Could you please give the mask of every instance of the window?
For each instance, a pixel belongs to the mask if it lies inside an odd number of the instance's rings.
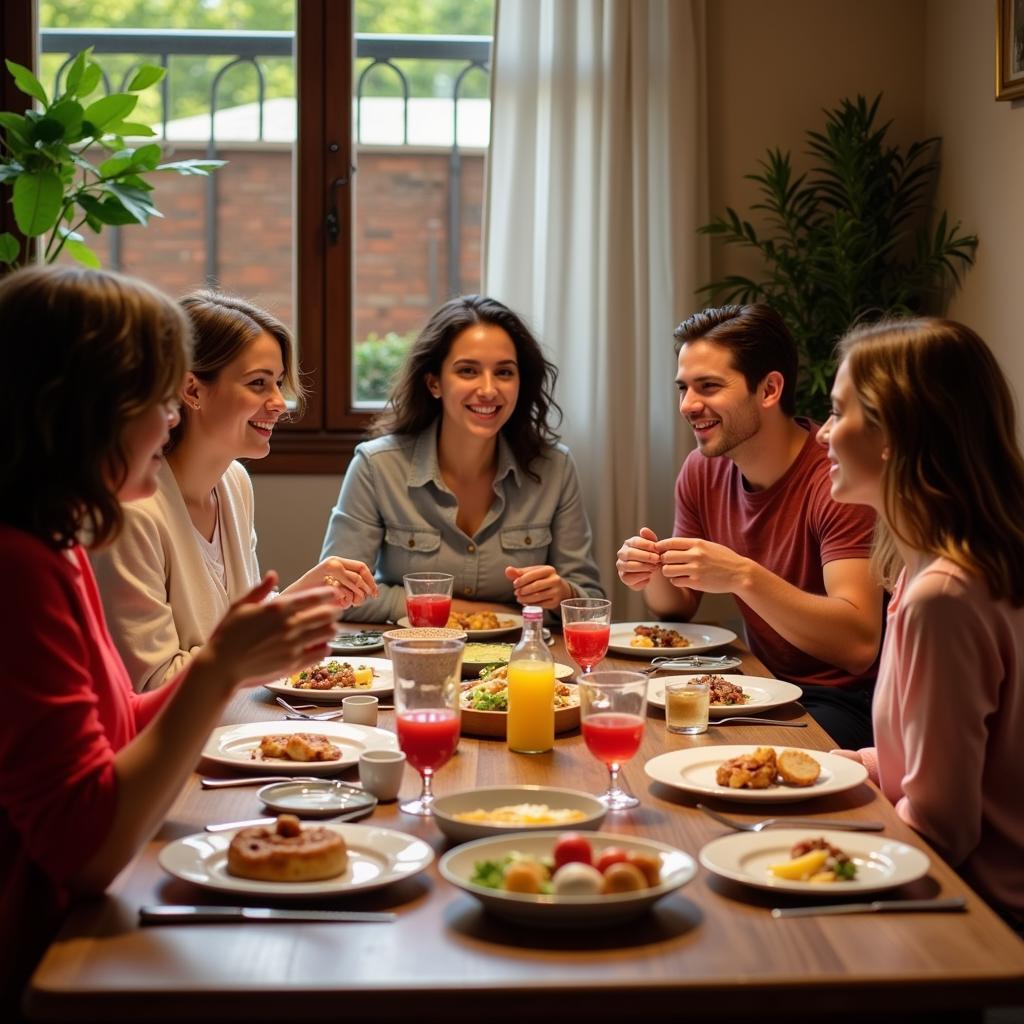
[[[406,346],[433,308],[448,296],[479,288],[483,171],[489,119],[487,73],[493,0],[424,0],[406,4],[373,0],[251,0],[246,25],[238,24],[237,6],[224,0],[125,0],[111,16],[104,0],[38,0],[4,0],[0,32],[5,54],[30,65],[33,45],[41,51],[34,66],[49,85],[70,54],[90,44],[114,81],[140,60],[167,64],[166,87],[154,88],[143,118],[158,128],[176,158],[214,154],[229,164],[208,180],[167,175],[158,181],[156,201],[165,219],[95,239],[104,265],[139,274],[176,295],[208,281],[267,305],[294,329],[310,399],[303,417],[276,435],[272,454],[250,468],[274,472],[338,472],[362,435]],[[4,87],[3,105],[23,110],[26,99]]]

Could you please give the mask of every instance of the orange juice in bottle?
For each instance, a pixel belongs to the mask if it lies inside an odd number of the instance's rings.
[[[511,653],[508,669],[507,743],[510,750],[523,753],[540,753],[552,749],[554,741],[554,667],[552,658],[542,636],[543,611],[538,607],[528,606],[523,609],[523,638]]]

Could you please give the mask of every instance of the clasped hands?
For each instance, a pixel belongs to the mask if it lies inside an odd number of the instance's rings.
[[[712,593],[736,593],[748,579],[753,562],[727,547],[701,539],[676,537],[660,540],[652,530],[643,526],[637,535],[626,540],[617,553],[616,567],[619,577],[626,586],[635,591],[643,590],[650,582],[656,572],[660,572],[674,587]]]

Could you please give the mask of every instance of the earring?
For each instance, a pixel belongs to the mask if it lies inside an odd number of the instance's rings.
[[[195,402],[190,403],[191,408],[196,411],[199,411],[200,405],[198,401],[193,401]]]

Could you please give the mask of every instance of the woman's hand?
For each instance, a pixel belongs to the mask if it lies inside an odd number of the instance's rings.
[[[571,598],[574,592],[571,586],[559,575],[554,567],[549,565],[521,568],[510,566],[506,567],[504,575],[513,583],[515,600],[522,605],[534,605],[546,609],[557,609],[561,601]]]
[[[378,589],[372,573],[365,563],[360,561],[336,556],[329,556],[287,588],[281,593],[286,594],[307,590],[316,587],[330,586],[335,589],[337,603],[341,609],[359,605],[368,597],[378,596]]]
[[[335,635],[338,606],[336,590],[330,587],[311,588],[295,593],[282,593],[274,602],[266,600],[278,577],[271,571],[253,590],[233,604],[208,641],[196,655],[195,661],[203,663],[232,689],[240,684],[273,680],[328,655],[328,641]]]

